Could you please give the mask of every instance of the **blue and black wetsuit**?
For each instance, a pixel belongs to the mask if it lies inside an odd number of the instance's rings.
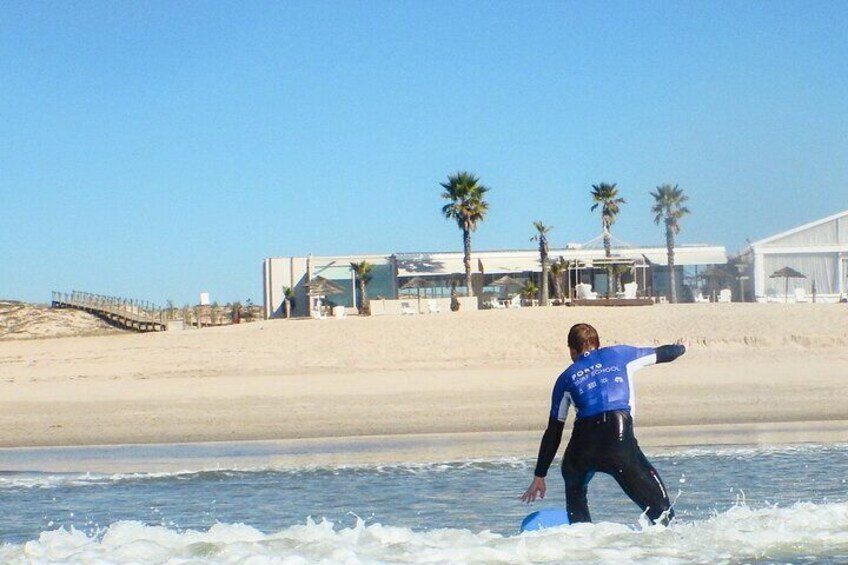
[[[559,447],[567,414],[572,403],[576,409],[576,417],[571,437],[562,462],[562,473],[565,480],[567,509],[571,523],[591,521],[586,498],[588,484],[596,471],[612,475],[624,491],[647,515],[652,522],[661,520],[666,524],[673,516],[666,490],[657,472],[641,451],[633,433],[633,415],[635,411],[632,376],[638,369],[657,363],[671,362],[685,352],[684,345],[667,345],[656,348],[641,348],[619,345],[589,351],[584,353],[557,378],[552,395],[552,404],[548,426],[542,439],[535,472],[537,477],[545,477]]]

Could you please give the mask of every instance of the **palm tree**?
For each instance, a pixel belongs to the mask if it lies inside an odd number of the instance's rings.
[[[460,309],[460,303],[458,299],[457,292],[457,280],[450,280],[450,307],[451,311],[455,312]]]
[[[446,218],[455,220],[463,235],[465,276],[466,282],[466,296],[472,296],[471,267],[471,232],[475,231],[478,224],[483,220],[488,209],[488,204],[484,199],[484,195],[490,189],[478,183],[479,178],[470,173],[462,171],[448,177],[448,182],[440,184],[445,190],[441,197],[451,202],[442,207],[442,212]]]
[[[615,264],[610,266],[611,271],[612,270],[617,292],[623,290],[623,286],[621,283],[622,275],[631,271],[631,266],[626,264]]]
[[[602,183],[592,186],[592,199],[594,203],[591,208],[593,212],[598,206],[602,206],[601,213],[605,253],[606,257],[611,257],[610,229],[620,211],[620,205],[626,203],[625,199],[618,197],[618,190],[615,183],[611,184]]]
[[[656,225],[663,221],[665,225],[669,275],[670,295],[670,303],[677,303],[677,293],[675,277],[674,248],[674,236],[680,231],[679,220],[691,212],[683,204],[689,199],[677,185],[664,184],[656,188],[656,193],[650,193],[654,198],[655,202],[651,209]]]
[[[292,287],[283,287],[284,299],[283,298],[284,314],[287,319],[291,317],[291,309],[294,293]]]
[[[738,272],[734,265],[729,262],[727,264],[721,265],[713,265],[697,275],[697,279],[703,281],[704,285],[704,290],[707,295],[718,293],[720,289],[731,287],[738,276]]]
[[[562,301],[563,297],[562,280],[562,274],[567,271],[569,264],[561,255],[557,260],[552,263],[550,267],[550,273],[554,283],[554,295],[558,300]]]
[[[545,307],[548,302],[548,258],[549,248],[547,235],[553,228],[553,226],[546,226],[540,221],[534,221],[533,225],[537,231],[537,234],[531,237],[531,241],[538,241],[542,270],[541,295],[540,304]]]
[[[366,286],[371,279],[371,272],[374,266],[366,261],[364,260],[359,263],[350,263],[350,266],[354,273],[358,282],[360,299],[360,303],[359,312],[364,315],[369,315],[370,311],[369,304],[367,300],[366,290]]]
[[[539,291],[539,289],[532,280],[527,280],[524,285],[520,291],[522,297],[526,300],[530,301],[535,298],[535,297]]]
[[[592,200],[594,203],[591,208],[591,212],[602,205],[601,214],[603,233],[603,240],[606,258],[611,257],[611,233],[610,229],[620,211],[620,205],[625,204],[625,199],[618,196],[618,190],[615,184],[600,183],[592,186]],[[612,279],[613,275],[611,267],[608,271],[608,296],[612,296],[613,289],[617,286]]]

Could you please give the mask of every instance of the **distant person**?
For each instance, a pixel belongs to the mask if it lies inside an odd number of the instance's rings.
[[[573,326],[568,333],[568,345],[573,363],[558,377],[553,388],[551,409],[547,428],[542,438],[533,480],[520,500],[528,503],[544,497],[546,492],[545,478],[559,447],[569,407],[573,404],[577,411],[570,440],[562,460],[562,474],[565,481],[567,511],[570,523],[591,522],[587,501],[587,486],[595,472],[607,473],[615,479],[624,491],[643,511],[652,522],[668,523],[674,516],[665,487],[657,472],[642,452],[633,433],[634,402],[632,376],[641,367],[673,361],[685,352],[685,346],[680,343],[652,348],[638,348],[626,345],[620,345],[601,348],[598,333],[592,325],[581,323]]]

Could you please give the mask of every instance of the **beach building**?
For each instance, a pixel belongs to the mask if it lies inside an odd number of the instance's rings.
[[[844,299],[848,293],[848,210],[830,216],[751,243],[739,256],[747,267],[753,282],[755,300],[762,302],[804,302],[814,300],[824,302],[834,302]]]
[[[386,254],[339,256],[276,257],[263,260],[263,299],[266,319],[284,316],[284,288],[292,289],[291,313],[295,316],[307,316],[323,310],[329,316],[335,306],[356,307],[358,290],[351,264],[366,260],[374,266],[366,291],[374,314],[389,313],[422,312],[434,307],[443,312],[449,310],[451,290],[454,286],[464,309],[484,307],[515,295],[528,280],[540,286],[541,266],[538,250],[476,251],[472,253],[472,299],[465,299],[463,252],[401,252]],[[668,268],[666,246],[633,246],[617,240],[613,240],[612,257],[606,259],[601,237],[584,244],[570,244],[563,248],[550,248],[549,263],[562,260],[565,267],[558,283],[564,300],[577,297],[578,285],[602,297],[607,295],[609,268],[614,268],[621,285],[628,283],[638,297],[664,297],[668,295]],[[724,246],[698,245],[680,245],[675,248],[675,264],[679,296],[686,296],[686,280],[693,280],[698,271],[728,262]],[[332,282],[331,293],[317,294],[328,289],[326,284],[315,284],[318,280]],[[558,285],[550,284],[550,296],[554,298]],[[623,289],[619,287],[609,294],[616,295]]]

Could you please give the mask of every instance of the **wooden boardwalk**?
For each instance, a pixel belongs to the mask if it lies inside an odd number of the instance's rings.
[[[52,308],[71,308],[85,311],[97,316],[115,326],[140,332],[147,332],[164,331],[166,327],[165,313],[162,309],[147,302],[123,298],[98,295],[76,291],[69,293],[54,292],[52,294]]]

